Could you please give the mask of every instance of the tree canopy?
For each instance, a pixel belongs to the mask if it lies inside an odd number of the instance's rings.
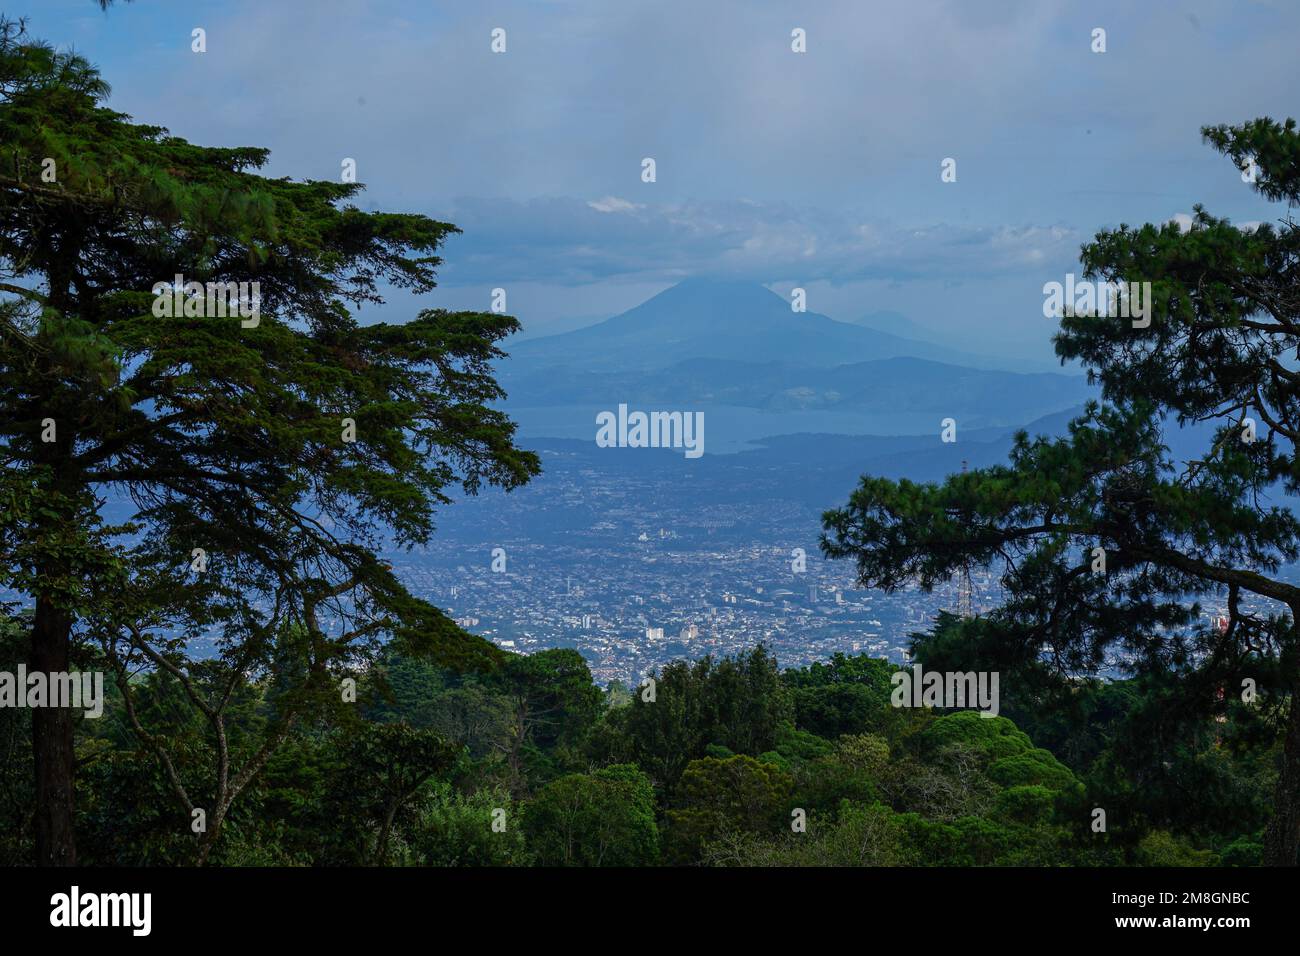
[[[352,204],[362,184],[266,177],[264,148],[198,146],[104,106],[108,85],[85,59],[28,38],[19,23],[0,23],[0,267],[0,458],[4,462],[0,535],[6,586],[33,599],[31,666],[42,671],[67,671],[73,647],[93,637],[123,670],[144,662],[184,674],[186,642],[212,629],[231,674],[273,667],[276,640],[290,627],[304,638],[304,681],[317,690],[332,679],[331,668],[385,635],[463,665],[489,665],[501,655],[460,631],[434,607],[410,595],[377,554],[382,546],[419,544],[433,533],[436,508],[489,482],[513,489],[538,472],[538,459],[513,445],[514,425],[492,404],[503,396],[490,367],[517,320],[499,314],[425,309],[405,322],[360,323],[355,310],[382,303],[386,288],[431,293],[441,245],[457,228],[421,215],[363,211]],[[41,861],[72,863],[72,734],[69,714],[52,710],[34,714]],[[250,290],[235,315],[214,306],[214,290]],[[320,623],[325,609],[346,623],[330,631]],[[224,696],[219,693],[197,704],[218,714]],[[180,308],[155,308],[160,295]]]
[[[1294,122],[1263,118],[1236,126],[1206,127],[1203,138],[1241,170],[1255,163],[1255,190],[1289,210],[1276,222],[1240,227],[1197,206],[1189,229],[1172,222],[1102,231],[1081,250],[1084,278],[1114,283],[1151,283],[1151,318],[1145,325],[1118,314],[1065,314],[1055,339],[1058,356],[1083,363],[1103,393],[1060,439],[1017,434],[1009,462],[928,484],[864,477],[846,505],[824,515],[823,551],[855,561],[861,583],[890,590],[910,580],[929,588],[974,564],[996,569],[1005,599],[986,619],[982,646],[998,660],[1028,667],[1042,661],[1058,677],[1094,674],[1116,663],[1134,672],[1175,671],[1184,676],[1182,706],[1210,710],[1221,687],[1238,692],[1245,678],[1274,693],[1265,703],[1283,709],[1285,748],[1267,843],[1271,863],[1294,865],[1300,848],[1300,657],[1296,631],[1300,591],[1281,571],[1298,557],[1300,522],[1282,495],[1295,495],[1300,475],[1296,439],[1300,434],[1300,294],[1297,283],[1299,233],[1288,212],[1300,199],[1300,135]],[[1210,423],[1215,437],[1198,460],[1175,462],[1164,442],[1167,428]],[[1224,630],[1202,624],[1196,600],[1213,592],[1226,599],[1229,620]],[[1263,616],[1242,608],[1245,593],[1278,602]]]

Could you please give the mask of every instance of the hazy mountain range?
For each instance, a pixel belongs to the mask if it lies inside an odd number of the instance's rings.
[[[735,451],[774,435],[808,432],[890,435],[936,434],[943,418],[952,417],[963,428],[1010,428],[1081,404],[1096,393],[1083,376],[1061,372],[1024,372],[996,368],[997,360],[877,328],[921,330],[899,313],[877,312],[849,324],[815,312],[794,313],[788,300],[757,283],[691,278],[610,319],[573,331],[514,343],[498,374],[509,395],[506,408],[518,419],[523,435],[582,439],[593,434],[594,413],[622,404],[645,409],[712,411],[712,451]]]
[[[905,330],[922,334],[920,328],[897,312],[879,312],[866,315],[857,323],[841,322],[816,312],[794,313],[788,300],[755,282],[694,278],[683,281],[627,311],[601,322],[571,332],[519,341],[511,350],[515,362],[569,365],[587,371],[663,368],[685,360],[714,359],[753,363],[778,362],[815,368],[909,356],[976,368],[1009,367],[995,357],[977,355],[904,335]]]

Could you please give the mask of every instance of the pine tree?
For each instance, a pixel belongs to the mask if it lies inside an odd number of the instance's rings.
[[[1277,710],[1282,754],[1265,857],[1273,865],[1296,865],[1300,839],[1300,590],[1280,570],[1300,554],[1300,523],[1291,510],[1276,503],[1277,491],[1300,492],[1300,374],[1294,361],[1300,335],[1300,233],[1288,212],[1300,199],[1300,135],[1294,121],[1261,120],[1203,129],[1206,142],[1228,157],[1262,196],[1288,206],[1279,222],[1241,228],[1198,207],[1188,230],[1172,223],[1102,231],[1081,252],[1086,280],[1151,284],[1150,316],[1065,313],[1055,343],[1061,359],[1083,361],[1106,404],[1092,404],[1060,440],[1017,435],[1009,464],[951,476],[940,485],[864,478],[846,506],[824,515],[823,549],[831,556],[855,558],[862,583],[889,589],[913,580],[929,587],[946,580],[969,561],[999,570],[1007,601],[989,616],[1000,660],[1043,661],[1060,674],[1096,673],[1115,652],[1132,667],[1181,672],[1189,706],[1205,708],[1253,680]],[[1175,462],[1161,440],[1174,423],[1215,423],[1214,440],[1197,461]],[[1215,592],[1227,601],[1227,626],[1202,626],[1190,601]],[[1248,594],[1278,602],[1276,613],[1251,613],[1243,604]]]
[[[382,546],[423,543],[453,486],[474,494],[485,481],[512,489],[538,472],[537,458],[513,446],[514,425],[492,405],[503,396],[491,370],[517,321],[501,314],[425,310],[405,324],[359,324],[352,310],[381,304],[385,286],[426,294],[435,286],[436,251],[456,227],[418,215],[360,211],[353,203],[361,184],[265,178],[266,149],[200,147],[105,107],[108,87],[88,61],[28,38],[21,24],[4,20],[0,27],[0,455],[0,543],[4,584],[34,604],[30,666],[39,671],[66,671],[92,638],[86,622],[115,626],[171,624],[181,642],[218,626],[231,661],[293,620],[309,627],[321,601],[344,600],[362,636],[396,635],[450,660],[486,655],[434,608],[411,597],[376,554]],[[34,711],[38,863],[73,864],[73,721],[68,709]],[[349,650],[318,628],[316,667]],[[105,504],[126,512],[130,523],[107,524]],[[198,551],[207,570],[193,571]]]

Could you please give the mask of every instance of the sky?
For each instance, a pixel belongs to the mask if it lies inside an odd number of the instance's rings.
[[[488,308],[492,288],[503,287],[527,337],[550,334],[609,317],[692,274],[752,279],[783,293],[805,287],[809,309],[849,322],[886,309],[904,314],[936,341],[989,354],[1050,360],[1052,323],[1042,315],[1043,285],[1077,269],[1079,247],[1101,229],[1188,216],[1195,202],[1243,224],[1286,214],[1253,193],[1230,163],[1202,143],[1201,126],[1294,114],[1300,89],[1300,4],[1292,0],[1190,0],[1183,2],[1016,0],[541,0],[454,2],[379,0],[135,0],[101,12],[95,0],[7,0],[5,14],[28,17],[29,32],[97,63],[113,89],[109,105],[202,145],[269,147],[268,175],[338,180],[343,159],[355,159],[362,207],[426,213],[464,230],[446,244],[438,291],[417,302],[395,295],[383,309],[408,313],[419,307]],[[206,53],[191,51],[193,29],[206,31]],[[956,160],[956,182],[941,181],[941,162]],[[806,31],[806,53],[791,50],[794,29]],[[492,52],[492,31],[505,30],[505,53]],[[642,181],[642,160],[655,159],[655,182]],[[1092,52],[1096,28],[1105,29],[1106,52]]]

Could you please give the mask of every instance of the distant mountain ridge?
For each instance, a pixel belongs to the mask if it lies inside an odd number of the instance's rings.
[[[898,357],[921,358],[970,367],[990,367],[990,357],[973,355],[930,342],[910,339],[863,325],[841,322],[817,312],[793,312],[788,300],[755,282],[690,278],[605,321],[573,331],[516,342],[509,348],[514,362],[569,367],[590,371],[664,368],[682,361],[705,358],[756,363],[773,362],[814,367],[825,367]]]
[[[1078,374],[1009,371],[949,348],[834,319],[815,312],[795,313],[786,299],[757,283],[691,278],[608,320],[566,333],[513,343],[497,374],[508,395],[504,408],[515,413],[524,435],[574,439],[589,432],[594,414],[624,404],[645,409],[711,409],[709,440],[715,450],[736,449],[761,436],[798,432],[853,434],[916,434],[938,429],[941,420],[951,415],[963,428],[1014,427],[1094,398],[1096,389]],[[876,312],[878,319],[900,325],[902,317]]]
[[[664,368],[629,370],[588,370],[581,374],[559,375],[554,368],[516,369],[504,379],[513,403],[520,406],[607,405],[611,396],[632,404],[661,407],[696,407],[721,404],[773,412],[796,411],[856,412],[873,414],[934,412],[936,420],[949,414],[985,425],[1012,426],[1087,400],[1095,391],[1084,378],[1050,373],[1029,374],[975,369],[910,357],[896,357],[821,368],[790,365],[778,362],[757,363],[701,358],[684,360]]]
[[[870,328],[906,339],[927,342],[934,342],[936,335],[933,330],[925,329],[902,313],[892,310],[880,310],[862,315],[853,324]]]

